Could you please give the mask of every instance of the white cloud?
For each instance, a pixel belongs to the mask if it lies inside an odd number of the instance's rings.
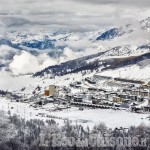
[[[14,49],[9,47],[10,46],[3,45],[1,46],[0,47],[0,66],[1,64],[5,65],[9,63],[13,57],[17,52],[18,51]]]
[[[124,25],[124,22],[131,22],[131,20],[140,20],[145,18],[149,16],[150,8],[150,1],[148,0],[109,0],[9,0],[1,2],[0,8],[0,20],[2,20],[5,28],[10,29],[10,27],[15,28],[19,27],[20,28],[48,28],[48,30],[60,29],[78,31],[83,31],[96,30],[102,27],[113,26],[119,23]]]
[[[35,56],[34,56],[27,52],[24,52],[20,55],[15,55],[12,62],[10,64],[10,66],[9,66],[13,73],[17,75],[20,74],[24,74],[31,73],[37,71],[38,67],[38,62]]]
[[[12,62],[10,63],[9,68],[13,73],[13,74],[17,75],[22,74],[34,73],[43,69],[51,65],[53,65],[57,64],[57,61],[49,57],[45,54],[42,54],[37,57],[29,53],[29,52],[24,51],[19,55],[15,55]]]
[[[7,90],[12,91],[12,90],[14,91],[16,89],[20,89],[24,87],[29,85],[29,83],[31,84],[36,82],[37,80],[37,79],[29,77],[30,76],[12,76],[12,74],[4,70],[1,70],[0,73],[0,90]]]

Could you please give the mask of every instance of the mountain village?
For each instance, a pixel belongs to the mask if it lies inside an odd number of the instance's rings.
[[[14,101],[22,103],[27,103],[35,109],[40,108],[47,106],[47,108],[50,112],[53,111],[59,111],[73,107],[77,107],[82,112],[85,108],[94,109],[105,109],[122,110],[126,110],[135,113],[150,113],[150,82],[145,83],[145,82],[137,80],[133,80],[118,78],[113,78],[108,76],[104,76],[97,74],[92,75],[94,76],[86,77],[83,76],[81,80],[77,80],[73,78],[73,80],[67,84],[61,85],[50,85],[45,84],[43,79],[44,88],[39,85],[35,88],[31,95],[27,96],[26,94],[22,95],[13,93],[13,94],[6,91],[0,91],[1,97],[5,97],[9,99],[13,102]],[[48,108],[49,103],[55,107]],[[20,91],[24,92],[25,88]],[[69,78],[65,78],[65,80],[69,80]],[[54,80],[52,79],[46,79],[49,80]]]

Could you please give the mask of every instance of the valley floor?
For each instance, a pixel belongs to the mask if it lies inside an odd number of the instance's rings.
[[[55,106],[52,104],[48,104],[40,108],[36,108],[30,107],[31,106],[27,103],[12,102],[3,98],[0,98],[0,110],[7,111],[5,112],[10,111],[11,114],[16,114],[26,119],[26,120],[33,119],[38,119],[45,120],[45,121],[52,118],[56,120],[59,124],[60,125],[62,125],[65,119],[69,119],[70,120],[74,123],[81,124],[85,127],[89,126],[91,128],[95,125],[96,125],[102,122],[106,124],[109,128],[121,128],[119,127],[127,128],[131,126],[137,126],[143,123],[149,125],[149,119],[148,114],[139,114],[131,112],[124,110],[117,110],[117,111],[110,109],[90,109],[86,108],[82,111],[78,109],[80,108],[74,107],[72,107],[64,110],[51,112],[50,110],[52,110]]]

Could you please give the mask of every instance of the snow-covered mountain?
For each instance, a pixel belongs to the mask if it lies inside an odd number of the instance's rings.
[[[50,74],[57,75],[64,75],[72,73],[76,73],[88,70],[103,70],[119,68],[131,65],[139,64],[141,62],[145,60],[149,60],[150,58],[150,49],[145,49],[145,53],[141,54],[141,49],[138,47],[135,51],[135,53],[139,51],[140,51],[140,55],[130,56],[131,50],[127,48],[130,48],[128,47],[117,47],[115,48],[114,48],[105,52],[102,52],[88,56],[77,59],[62,63],[58,65],[51,66],[41,71],[34,74],[34,76],[38,76],[42,77],[46,76]]]
[[[75,70],[81,68],[90,68],[90,64],[95,64],[95,61],[99,60],[101,61],[110,59],[110,61],[115,58],[121,59],[122,58],[136,56],[141,56],[150,52],[149,30],[150,28],[150,17],[134,24],[128,24],[124,26],[116,28],[104,29],[98,31],[92,32],[68,32],[62,31],[50,32],[42,30],[37,32],[27,30],[21,31],[13,30],[15,31],[10,31],[0,37],[0,52],[1,50],[0,59],[1,57],[0,65],[1,67],[5,66],[7,68],[11,71],[15,70],[18,74],[22,74],[22,72],[17,70],[22,67],[27,69],[27,67],[32,61],[30,71],[23,71],[23,73],[34,73],[49,67],[47,66],[59,66],[63,69],[66,68],[69,70]],[[20,65],[15,68],[17,60],[24,60]],[[24,59],[24,54],[27,56],[30,58]],[[37,68],[35,69],[32,72],[32,68]]]
[[[117,28],[113,28],[103,33],[99,36],[98,36],[96,40],[110,40],[115,38],[118,37],[128,34],[130,34],[137,30],[141,29],[142,30],[148,31],[149,33],[150,29],[150,17],[149,17],[146,19],[141,21],[134,24],[128,24],[122,27]]]
[[[132,33],[134,30],[131,24],[127,25],[125,27],[115,28],[109,30],[103,33],[98,37],[97,38],[96,40],[110,40],[115,38],[116,37],[123,36],[123,35],[128,33]]]

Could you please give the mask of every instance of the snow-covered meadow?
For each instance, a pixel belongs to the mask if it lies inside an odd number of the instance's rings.
[[[77,107],[73,107],[63,110],[51,111],[56,107],[52,104],[48,104],[44,106],[39,108],[35,108],[31,107],[29,103],[12,102],[9,100],[4,98],[0,98],[0,110],[2,110],[6,112],[10,111],[11,114],[16,114],[23,118],[27,119],[25,120],[36,119],[47,120],[52,118],[56,120],[56,122],[60,124],[58,125],[63,125],[63,120],[68,119],[72,121],[74,123],[81,124],[85,127],[89,126],[91,128],[95,125],[97,125],[102,122],[106,124],[109,128],[117,128],[115,127],[121,128],[119,127],[127,128],[131,126],[137,126],[143,123],[147,125],[149,125],[149,114],[140,114],[134,113],[124,110],[117,110],[107,109],[109,110],[101,109],[90,109],[86,108],[82,111]]]

